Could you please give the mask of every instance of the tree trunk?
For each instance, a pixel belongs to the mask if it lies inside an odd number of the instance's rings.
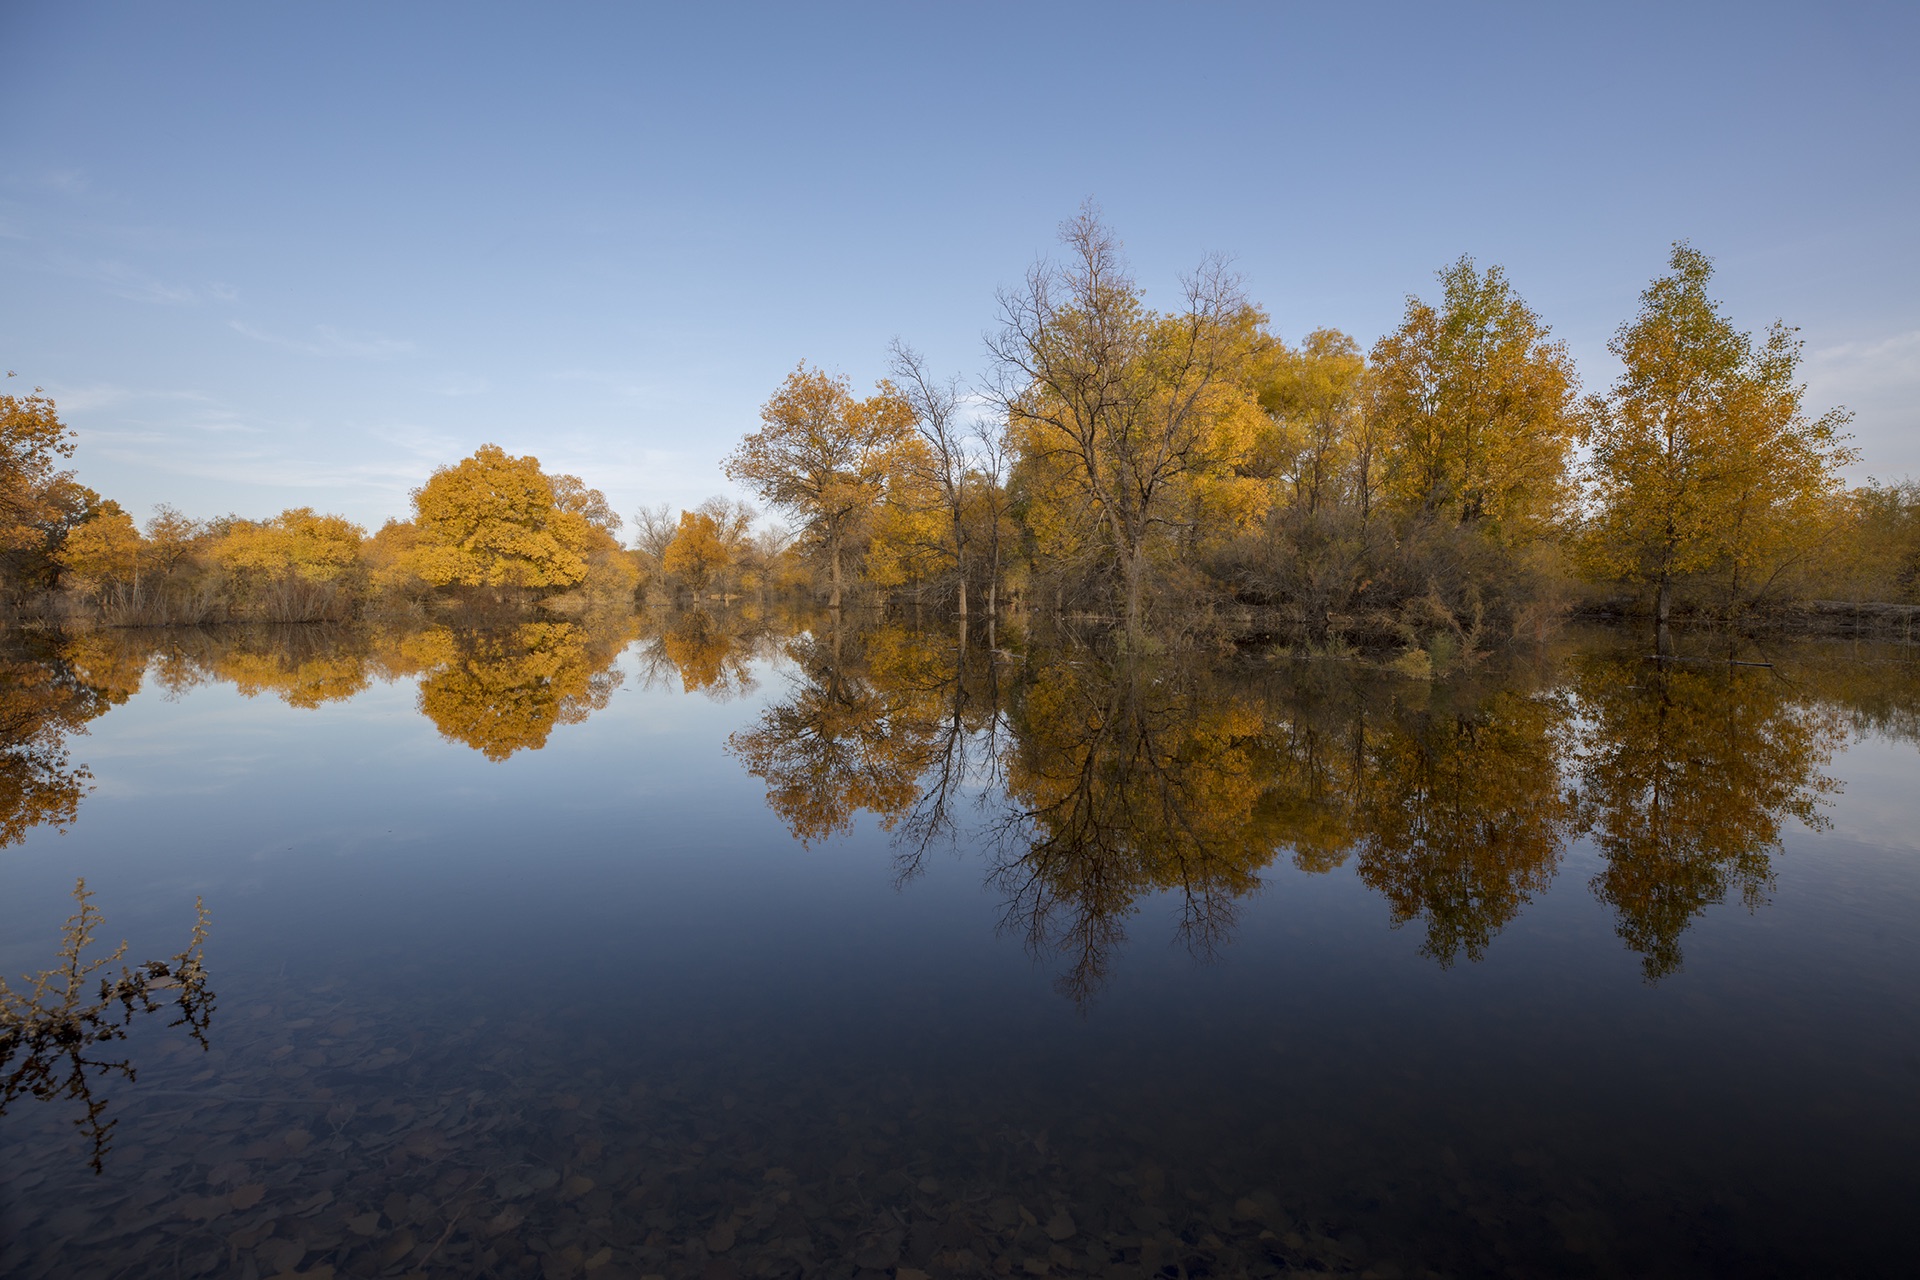
[[[964,621],[968,615],[968,603],[967,582],[963,569],[959,579],[957,595],[957,608],[958,616]]]
[[[1141,602],[1145,564],[1144,546],[1136,546],[1129,554],[1127,566],[1127,587],[1126,618],[1127,634],[1130,640],[1139,638],[1141,626]]]
[[[1656,586],[1656,653],[1662,657],[1669,656],[1672,651],[1669,623],[1671,599],[1670,581],[1667,575],[1662,574]]]
[[[987,611],[990,618],[997,615],[997,590],[1000,567],[1000,550],[997,537],[993,545],[988,586]]]
[[[836,611],[841,608],[842,580],[841,553],[837,538],[831,547],[831,582],[829,608]]]

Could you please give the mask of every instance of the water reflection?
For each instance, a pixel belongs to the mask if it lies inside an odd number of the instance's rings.
[[[1796,823],[1820,823],[1849,734],[1913,734],[1920,670],[1911,651],[1794,647],[1769,668],[1654,662],[1605,634],[1431,683],[1352,664],[1109,649],[1068,639],[707,608],[614,625],[558,619],[508,628],[91,633],[12,650],[3,691],[10,767],[13,830],[99,811],[70,838],[9,851],[5,864],[44,901],[72,883],[62,858],[160,894],[202,884],[224,920],[220,1043],[204,1058],[183,1034],[83,1056],[142,1063],[136,1089],[114,1080],[115,1146],[103,1180],[86,1173],[54,1108],[17,1106],[0,1170],[0,1273],[131,1274],[785,1275],[914,1268],[932,1274],[1392,1274],[1487,1274],[1765,1274],[1753,1259],[1828,1257],[1795,1236],[1897,1200],[1912,1143],[1910,873],[1868,911],[1809,902],[1740,964],[1695,962],[1693,979],[1624,999],[1608,918],[1651,979],[1673,973],[1704,915],[1762,901]],[[199,781],[177,745],[235,732],[213,688],[300,709],[361,697],[376,716],[251,715],[257,797]],[[743,789],[812,845],[880,826],[904,897],[888,901],[885,868],[767,838],[765,814],[737,812]],[[565,780],[527,760],[604,706],[630,736]],[[147,703],[95,763],[107,785],[87,800],[84,729],[146,681]],[[237,816],[232,829],[112,864],[124,831]],[[1904,855],[1818,844],[1804,869],[1841,890]],[[364,786],[367,812],[309,839],[316,777]],[[386,710],[412,696],[421,745],[390,780]],[[1154,973],[1158,943],[1212,957],[1240,941],[1230,972]],[[1094,1018],[1080,1022],[1016,963],[1023,941]],[[570,807],[652,769],[624,808]],[[1568,935],[1514,937],[1572,899]],[[1551,965],[1469,967],[1531,948]],[[476,805],[475,771],[501,785]]]
[[[1387,899],[1396,925],[1418,919],[1425,923],[1421,952],[1445,966],[1461,956],[1479,961],[1494,938],[1553,878],[1567,844],[1578,828],[1578,798],[1564,783],[1563,769],[1574,747],[1570,699],[1554,693],[1501,689],[1467,698],[1457,707],[1401,708],[1365,733],[1364,776],[1356,835],[1360,879]]]
[[[1300,870],[1323,873],[1346,864],[1386,901],[1391,922],[1421,929],[1420,952],[1441,965],[1483,958],[1499,933],[1551,885],[1572,842],[1589,836],[1608,865],[1591,886],[1652,980],[1680,967],[1680,935],[1709,906],[1733,896],[1751,909],[1763,903],[1784,823],[1822,827],[1821,805],[1837,785],[1822,771],[1845,738],[1849,713],[1832,695],[1753,666],[1648,662],[1631,650],[1591,649],[1538,665],[1477,672],[1445,683],[1410,681],[1368,668],[1115,653],[1073,644],[1025,645],[1018,657],[948,634],[887,625],[807,631],[787,644],[793,682],[730,747],[767,786],[767,802],[803,844],[846,833],[863,812],[894,833],[902,879],[912,878],[934,844],[966,842],[988,851],[988,882],[1004,896],[1006,928],[1061,965],[1060,989],[1081,1002],[1097,991],[1145,898],[1171,896],[1179,942],[1205,958],[1231,937],[1238,900],[1262,886],[1264,869],[1284,852]],[[1875,723],[1897,722],[1900,711],[1878,704]]]
[[[419,707],[447,740],[469,746],[497,762],[517,752],[542,748],[556,725],[579,723],[607,705],[622,676],[612,665],[631,633],[612,629],[593,630],[567,622],[540,622],[499,630],[477,631],[435,627],[405,637],[396,648],[403,673],[419,675]]]
[[[1591,888],[1616,914],[1618,935],[1642,957],[1645,976],[1655,980],[1681,967],[1681,935],[1706,908],[1734,895],[1751,910],[1763,904],[1773,882],[1772,859],[1780,848],[1782,828],[1789,819],[1818,830],[1828,823],[1819,806],[1839,788],[1823,770],[1845,739],[1846,718],[1841,708],[1809,696],[1770,670],[1718,664],[1701,666],[1590,657],[1576,662],[1574,684],[1586,725],[1578,771],[1592,838],[1607,863]]]
[[[172,696],[214,681],[302,709],[353,698],[379,681],[417,680],[417,706],[447,740],[502,762],[606,707],[623,678],[615,660],[635,640],[642,680],[725,701],[755,691],[760,663],[780,664],[787,687],[729,740],[728,751],[766,785],[766,802],[803,846],[846,835],[863,813],[894,834],[897,879],[912,881],[935,849],[976,850],[1004,908],[1002,927],[1059,966],[1061,990],[1083,1002],[1099,989],[1145,900],[1163,895],[1174,904],[1176,940],[1203,959],[1232,937],[1238,901],[1261,887],[1276,857],[1320,875],[1346,866],[1382,899],[1391,925],[1418,930],[1420,952],[1442,966],[1484,958],[1500,933],[1552,884],[1573,842],[1588,839],[1605,865],[1589,884],[1652,981],[1680,968],[1683,935],[1708,907],[1733,899],[1752,909],[1765,903],[1785,826],[1820,828],[1836,784],[1824,771],[1850,732],[1916,736],[1920,685],[1913,662],[1738,665],[1719,656],[1658,663],[1604,638],[1434,683],[1355,664],[1266,662],[1189,652],[1118,652],[1074,641],[732,609],[688,609],[644,619],[534,621],[498,628],[153,630],[34,637],[8,652],[0,716],[0,844],[18,842],[32,826],[71,823],[90,782],[68,739],[152,678]]]
[[[1089,656],[1031,671],[1014,703],[1006,761],[1004,810],[996,822],[992,882],[1005,897],[1005,924],[1025,937],[1029,949],[1064,959],[1060,990],[1082,1002],[1100,988],[1136,904],[1149,893],[1170,892],[1177,903],[1177,937],[1195,956],[1207,957],[1226,940],[1234,925],[1236,900],[1260,886],[1260,871],[1280,848],[1280,831],[1263,799],[1269,788],[1267,725],[1258,704],[1227,695],[1209,673],[1184,663]]]
[[[26,652],[0,659],[0,848],[20,842],[31,828],[43,824],[63,828],[73,821],[92,777],[85,766],[72,763],[68,739],[114,703],[112,694],[91,684],[56,652]]]
[[[643,684],[650,688],[674,680],[685,693],[700,693],[713,701],[724,702],[747,694],[758,686],[752,663],[777,655],[783,640],[803,629],[804,624],[796,615],[783,612],[767,613],[752,605],[710,611],[699,607],[679,609],[649,619],[638,645]]]

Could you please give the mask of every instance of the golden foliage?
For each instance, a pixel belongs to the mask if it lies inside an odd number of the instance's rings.
[[[56,482],[61,479],[56,460],[72,457],[74,442],[69,430],[59,419],[54,401],[37,388],[29,395],[0,394],[0,552],[34,546],[43,538],[43,526],[61,514],[52,499]]]
[[[1272,418],[1272,426],[1262,433],[1248,470],[1273,482],[1279,499],[1309,512],[1348,501],[1364,508],[1371,503],[1373,461],[1367,410],[1367,361],[1354,339],[1338,330],[1322,328],[1311,332],[1297,350],[1276,342],[1255,382],[1260,404]]]
[[[442,467],[413,496],[419,538],[404,561],[405,568],[432,586],[558,588],[578,585],[586,576],[594,526],[583,512],[557,506],[553,487],[534,457],[513,457],[489,443],[455,466]]]
[[[1603,577],[1655,585],[1662,618],[1673,582],[1690,575],[1713,575],[1729,605],[1765,592],[1782,571],[1808,554],[1837,514],[1840,467],[1856,459],[1840,432],[1850,416],[1837,408],[1811,421],[1803,414],[1798,372],[1801,344],[1786,326],[1776,323],[1759,344],[1731,324],[1707,293],[1712,261],[1683,242],[1673,247],[1669,271],[1642,292],[1640,315],[1618,331],[1609,347],[1626,367],[1607,396],[1590,402],[1591,479],[1595,509],[1582,544],[1588,566]]]
[[[1438,307],[1410,297],[1401,327],[1375,345],[1372,358],[1373,413],[1386,451],[1385,490],[1401,511],[1432,514],[1457,523],[1484,522],[1503,542],[1517,543],[1545,535],[1563,518],[1576,492],[1570,462],[1581,424],[1574,408],[1578,376],[1563,344],[1551,340],[1546,325],[1513,291],[1498,265],[1481,272],[1464,256],[1439,274],[1444,298]]]
[[[357,566],[365,530],[339,516],[316,514],[311,508],[291,508],[263,522],[235,521],[212,546],[213,561],[237,576],[263,582],[291,578],[313,583],[335,583]]]
[[[1150,567],[1235,533],[1264,510],[1264,487],[1248,473],[1268,424],[1251,389],[1258,358],[1267,346],[1263,314],[1246,301],[1222,263],[1210,260],[1188,283],[1185,311],[1165,315],[1150,311],[1120,258],[1118,242],[1089,207],[1063,227],[1068,263],[1034,268],[1023,290],[1002,295],[1002,326],[991,347],[1001,373],[1000,397],[1017,457],[1014,481],[1024,494],[1027,523],[1041,557],[1118,575],[1129,631],[1139,627]]]
[[[136,581],[145,563],[145,544],[131,517],[114,502],[107,500],[93,516],[69,531],[56,555],[57,561],[77,579],[83,590],[96,594],[113,585]]]
[[[729,566],[730,557],[718,523],[712,516],[699,511],[682,511],[675,534],[661,557],[662,570],[698,596],[705,591],[709,583]]]
[[[761,428],[744,438],[723,465],[728,477],[749,486],[771,505],[790,514],[819,546],[829,566],[832,606],[839,606],[848,551],[878,505],[897,466],[898,453],[913,436],[914,410],[885,382],[868,399],[855,399],[849,382],[803,365],[797,367],[761,409]]]

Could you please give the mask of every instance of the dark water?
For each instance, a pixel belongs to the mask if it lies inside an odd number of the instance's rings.
[[[1011,1275],[1875,1275],[1919,1267],[1909,1221],[1920,1181],[1920,653],[1903,646],[1691,640],[1686,662],[1649,663],[1635,637],[1596,633],[1427,682],[1349,663],[1179,653],[1122,660],[1091,645],[853,625],[797,631],[725,614],[677,618],[666,630],[548,624],[484,633],[110,634],[13,638],[0,710],[0,974],[53,965],[76,876],[135,961],[181,950],[201,896],[213,918],[205,956],[217,1002],[204,1051],[162,1010],[92,1054],[138,1069],[93,1085],[113,1126],[96,1176],[80,1101],[16,1098],[0,1122],[0,1275],[580,1276]]]

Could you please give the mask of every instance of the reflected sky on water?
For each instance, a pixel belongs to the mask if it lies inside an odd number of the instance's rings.
[[[712,613],[643,621],[530,623],[487,631],[138,633],[32,638],[9,649],[0,776],[0,964],[9,975],[49,965],[78,875],[135,959],[178,952],[200,895],[214,920],[205,956],[219,1003],[205,1052],[150,1018],[125,1043],[139,1080],[109,1085],[116,1146],[96,1179],[62,1104],[17,1101],[0,1123],[0,1268],[10,1274],[280,1274],[284,1270],[515,1275],[1086,1274],[1767,1274],[1895,1261],[1920,1137],[1920,811],[1913,794],[1920,658],[1910,647],[1691,639],[1678,663],[1650,663],[1636,637],[1597,632],[1423,682],[1355,664],[1171,651],[1132,658],[1067,640]]]

